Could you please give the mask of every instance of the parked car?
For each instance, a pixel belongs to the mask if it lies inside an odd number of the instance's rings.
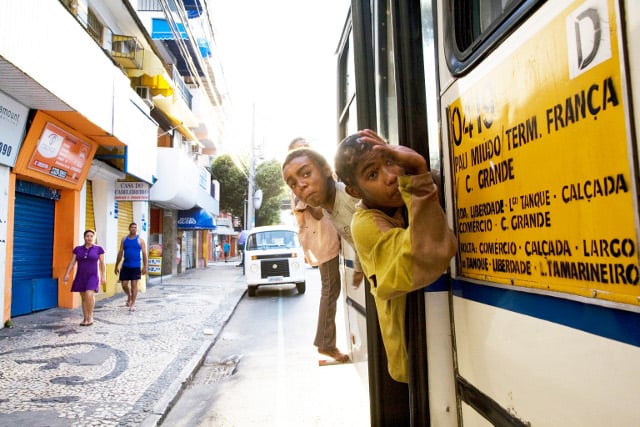
[[[285,283],[294,283],[299,294],[304,294],[306,289],[305,273],[306,267],[304,257],[304,253],[299,241],[296,229],[281,225],[276,226],[263,226],[253,228],[247,236],[245,246],[245,273],[247,281],[249,296],[255,296],[258,286],[277,285]]]

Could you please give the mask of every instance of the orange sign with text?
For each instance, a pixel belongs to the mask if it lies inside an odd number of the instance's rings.
[[[98,146],[96,142],[45,113],[38,110],[29,128],[14,167],[14,171],[21,179],[34,182],[55,188],[64,188],[77,190],[81,189],[88,174],[93,158]]]
[[[75,184],[79,182],[84,167],[91,158],[93,149],[91,144],[84,142],[54,125],[48,122],[44,129],[36,147],[28,164],[29,169],[35,170],[49,175]]]

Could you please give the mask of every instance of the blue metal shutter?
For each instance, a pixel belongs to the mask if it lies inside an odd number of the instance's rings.
[[[55,201],[51,199],[16,192],[15,203],[15,214],[12,282],[12,300],[11,315],[15,316],[57,306],[57,280],[52,279],[53,240]]]

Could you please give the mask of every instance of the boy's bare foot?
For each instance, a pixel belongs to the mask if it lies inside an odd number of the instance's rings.
[[[324,349],[318,348],[318,353],[328,356],[339,362],[343,363],[349,361],[349,356],[340,352],[337,348],[329,349]]]

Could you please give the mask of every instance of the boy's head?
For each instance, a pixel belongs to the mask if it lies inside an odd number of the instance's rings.
[[[404,174],[404,170],[383,153],[384,151],[373,148],[376,146],[363,141],[359,134],[354,134],[345,138],[338,146],[335,158],[336,175],[346,184],[346,190],[351,196],[362,199],[369,208],[383,209],[388,208],[395,208],[405,205],[398,189],[398,181],[397,177]]]
[[[340,143],[337,149],[334,162],[336,174],[340,180],[348,186],[357,188],[357,183],[355,177],[357,164],[364,158],[365,154],[372,150],[372,146],[362,141],[360,135],[356,133],[346,137]]]
[[[288,150],[291,151],[298,148],[306,147],[310,147],[310,143],[305,139],[301,137],[298,137],[294,139],[289,143]]]
[[[321,154],[310,148],[299,148],[290,151],[283,163],[282,170],[284,181],[297,197],[305,203],[313,207],[320,207],[327,204],[335,192],[335,183],[331,169],[327,161]]]

